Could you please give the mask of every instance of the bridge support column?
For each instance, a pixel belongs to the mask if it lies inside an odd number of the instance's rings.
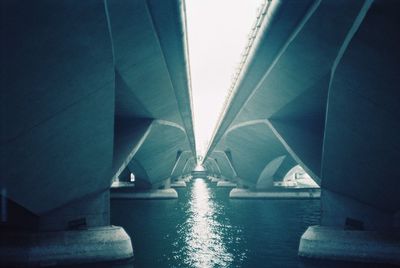
[[[398,217],[396,217],[399,213],[391,213],[383,211],[345,196],[324,189],[321,196],[322,206],[322,214],[321,225],[309,227],[301,238],[299,248],[299,255],[303,257],[337,260],[368,262],[400,264],[400,237]]]
[[[140,179],[136,180],[134,184],[128,185],[121,185],[113,184],[111,191],[111,198],[114,199],[174,199],[178,198],[178,194],[176,190],[171,187],[171,180],[170,178],[156,183],[151,184],[146,181],[141,181]]]
[[[171,187],[174,188],[185,188],[187,186],[186,183],[186,182],[183,177],[179,176],[178,177],[172,178],[171,179]]]
[[[109,190],[82,199],[38,216],[31,213],[11,201],[7,201],[8,205],[7,217],[1,224],[0,255],[0,266],[27,266],[32,267],[60,265],[66,265],[127,260],[133,257],[132,243],[129,236],[122,227],[109,225]],[[21,223],[21,219],[26,220]]]
[[[289,161],[287,166],[285,163],[286,156],[279,156],[268,163],[259,175],[256,183],[250,183],[239,179],[238,188],[231,189],[230,198],[243,199],[311,199],[320,198],[320,188],[313,186],[299,187],[296,185],[291,187],[279,185],[275,183],[275,179],[279,174],[279,177],[286,175],[293,166],[294,161]]]

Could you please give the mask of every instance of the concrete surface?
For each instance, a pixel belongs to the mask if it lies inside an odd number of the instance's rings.
[[[299,248],[299,255],[305,257],[323,259],[366,262],[387,263],[400,265],[400,237],[398,233],[386,232],[363,231],[351,230],[344,230],[339,228],[318,226],[310,226],[301,237]]]
[[[135,183],[126,181],[114,181],[111,186],[111,188],[135,188]]]
[[[1,232],[0,247],[0,265],[3,267],[17,266],[42,267],[64,265],[69,265],[89,263],[115,261],[127,260],[133,258],[133,253],[131,239],[122,227],[112,226],[107,226],[103,227],[91,228],[83,230],[73,230],[50,232],[15,232],[10,230],[6,232]]]
[[[317,199],[321,197],[321,193],[320,189],[282,189],[276,188],[278,189],[272,189],[269,191],[253,191],[246,189],[235,188],[230,191],[229,197],[233,199]]]
[[[174,188],[185,188],[187,186],[185,181],[181,180],[183,181],[175,181],[171,183],[171,187]]]
[[[213,158],[216,151],[229,153],[229,160],[237,174],[239,187],[254,188],[259,175],[267,164],[281,155],[289,156],[306,171],[321,188],[321,224],[326,227],[344,228],[347,222],[355,222],[366,230],[379,232],[399,230],[400,182],[396,176],[400,159],[400,120],[400,96],[398,92],[400,61],[398,26],[400,22],[400,3],[396,1],[352,1],[340,0],[336,1],[281,1],[274,6],[268,20],[262,25],[256,46],[252,48],[251,56],[234,87],[231,101],[218,125],[204,161]],[[248,195],[269,196],[263,193],[250,193],[246,190],[239,190]],[[336,256],[325,256],[339,259],[342,251]],[[285,177],[282,170],[275,173]],[[309,184],[305,180],[298,183]],[[377,255],[380,249],[376,246]]]
[[[144,191],[146,190],[140,191],[117,191],[113,192],[112,190],[111,195],[110,195],[112,199],[174,199],[178,198],[178,194],[176,190],[171,188],[169,189],[150,190]]]
[[[191,95],[186,38],[186,22],[184,6],[181,1],[143,1],[90,0],[78,2],[74,1],[2,1],[2,18],[1,67],[1,99],[0,168],[1,172],[0,185],[1,192],[9,205],[4,226],[22,232],[29,227],[33,232],[46,231],[63,231],[71,225],[79,224],[88,229],[109,225],[109,191],[112,181],[120,175],[137,173],[136,188],[143,181],[155,188],[170,186],[168,182],[180,152],[187,151],[194,157],[195,145],[192,120]],[[64,236],[70,239],[69,248],[78,250],[69,257],[64,246],[39,250],[49,254],[49,261],[43,255],[44,265],[73,260],[103,261],[113,254],[118,258],[127,251],[122,248],[118,253],[105,243],[104,251],[89,244],[95,240],[86,239],[89,245],[68,233]],[[176,198],[176,191],[170,189],[159,192],[153,191],[138,196],[142,198]],[[10,257],[18,262],[18,252]],[[98,235],[100,244],[107,240]],[[41,252],[27,252],[32,255]],[[96,257],[95,249],[101,257]],[[51,247],[53,242],[46,240]]]
[[[233,182],[227,181],[218,181],[217,183],[217,187],[237,187],[237,184]]]

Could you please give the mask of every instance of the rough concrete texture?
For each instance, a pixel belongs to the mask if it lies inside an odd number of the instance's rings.
[[[229,197],[233,199],[319,199],[321,196],[321,190],[313,188],[311,189],[296,189],[286,188],[282,189],[281,187],[276,187],[268,191],[252,191],[247,189],[235,188],[230,191]]]
[[[349,261],[372,262],[381,263],[400,264],[400,238],[398,234],[390,232],[358,231],[356,230],[344,230],[339,228],[318,226],[310,226],[301,237],[299,248],[299,255],[303,257],[307,257],[323,259],[329,259]]]
[[[152,190],[132,191],[111,191],[111,198],[114,199],[174,199],[178,198],[178,194],[176,190],[171,188],[167,189]]]
[[[133,254],[131,239],[122,227],[112,226],[107,226],[80,230],[76,230],[49,232],[42,232],[36,233],[7,231],[1,234],[0,245],[0,266],[5,267],[25,266],[36,267],[81,264],[85,263],[124,260],[132,258]]]

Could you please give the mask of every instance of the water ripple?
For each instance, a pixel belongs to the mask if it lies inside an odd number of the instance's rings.
[[[222,208],[213,199],[213,194],[208,187],[206,182],[202,179],[195,179],[190,194],[190,200],[186,208],[188,217],[184,224],[178,227],[178,233],[183,239],[184,244],[183,248],[175,253],[183,255],[183,262],[185,266],[197,268],[214,267],[227,267],[233,262],[234,258],[233,254],[228,251],[224,241],[224,233],[233,227],[227,221],[221,222],[218,220],[223,213]]]

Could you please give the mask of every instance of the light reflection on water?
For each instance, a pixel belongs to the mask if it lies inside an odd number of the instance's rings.
[[[185,223],[186,228],[179,230],[184,232],[183,234],[186,248],[185,252],[184,263],[192,267],[227,267],[234,259],[233,253],[228,252],[221,233],[222,229],[231,228],[228,222],[225,226],[217,221],[218,214],[221,213],[221,208],[213,200],[209,188],[204,180],[199,178],[195,180],[191,189],[191,198],[188,203],[189,207],[188,210],[189,216]]]
[[[319,217],[319,202],[315,200],[229,200],[229,188],[218,188],[213,184],[202,179],[193,179],[186,188],[178,189],[179,196],[178,200],[115,200],[111,201],[112,223],[123,226],[132,238],[135,255],[133,267],[137,268],[146,267],[158,268],[173,267],[191,268],[244,267],[299,267],[316,268],[327,266],[303,266],[299,261],[297,255],[298,242],[301,235],[308,226],[316,224]]]
[[[179,198],[175,200],[111,200],[111,224],[123,226],[131,237],[135,254],[134,263],[121,265],[107,264],[90,266],[85,265],[81,268],[140,268],[144,267],[159,268],[174,267],[195,268],[199,267],[210,268],[216,267],[243,268],[265,267],[270,268],[317,268],[324,267],[328,268],[344,267],[348,268],[383,267],[388,266],[360,264],[340,262],[325,262],[300,259],[297,255],[299,239],[308,226],[318,224],[320,216],[320,205],[319,200],[229,200],[229,188],[218,188],[213,184],[200,179],[193,179],[186,188],[178,189]]]

